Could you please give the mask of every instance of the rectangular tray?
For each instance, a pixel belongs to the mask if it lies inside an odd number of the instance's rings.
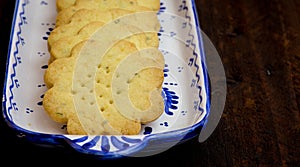
[[[48,64],[49,54],[47,46],[47,38],[55,26],[56,8],[55,1],[51,0],[36,1],[20,0],[16,0],[15,12],[12,26],[4,87],[2,107],[4,117],[9,126],[16,130],[19,136],[27,138],[31,140],[35,143],[40,143],[52,145],[61,144],[61,138],[67,139],[73,141],[73,145],[79,150],[80,144],[76,143],[77,136],[68,135],[64,124],[57,123],[50,119],[43,109],[42,103],[43,95],[47,89],[43,80],[43,76]],[[165,68],[165,79],[163,85],[162,94],[165,100],[165,111],[161,117],[155,121],[143,126],[140,135],[131,136],[129,137],[142,141],[146,141],[148,136],[155,136],[158,140],[160,134],[167,134],[171,137],[179,132],[191,132],[203,125],[208,112],[209,102],[208,96],[209,92],[208,79],[206,69],[205,60],[200,29],[194,2],[193,0],[183,1],[175,1],[161,0],[161,8],[158,15],[161,25],[161,29],[159,33],[160,40],[160,44],[159,48],[162,52],[165,58],[166,63]],[[92,150],[92,154],[98,154],[101,149],[90,148],[87,150]],[[114,152],[118,151],[118,147],[112,146],[109,151]],[[116,136],[121,140],[122,136]]]

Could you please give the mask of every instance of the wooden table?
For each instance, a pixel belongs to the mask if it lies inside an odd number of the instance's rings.
[[[274,1],[254,0],[196,0],[202,30],[208,35],[218,51],[223,62],[227,79],[227,98],[224,112],[217,128],[209,139],[203,143],[199,143],[197,138],[191,140],[158,155],[142,158],[133,158],[110,161],[98,161],[79,155],[68,149],[52,148],[46,148],[33,145],[17,138],[13,131],[1,119],[0,130],[0,149],[2,162],[10,158],[17,161],[6,161],[12,164],[34,164],[38,160],[50,165],[54,165],[61,161],[68,163],[75,162],[98,163],[98,165],[106,165],[110,166],[118,164],[136,166],[164,164],[170,166],[231,166],[272,166],[300,166],[300,52],[300,0],[278,0]],[[5,71],[5,64],[14,7],[14,0],[1,0],[0,5],[0,25],[1,41],[0,49],[1,84],[2,88]]]

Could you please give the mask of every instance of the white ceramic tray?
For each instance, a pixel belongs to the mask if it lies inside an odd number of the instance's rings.
[[[196,8],[193,0],[161,0],[161,8],[158,15],[161,25],[161,29],[159,33],[160,43],[160,49],[164,55],[166,63],[164,72],[165,78],[163,85],[162,95],[165,101],[165,111],[161,117],[154,122],[144,125],[139,135],[129,136],[76,136],[66,134],[66,126],[52,121],[43,110],[42,103],[43,95],[47,89],[43,81],[44,72],[47,67],[49,56],[47,45],[47,38],[55,26],[56,8],[54,0],[33,1],[25,0],[17,0],[16,3],[10,41],[5,84],[3,95],[3,115],[9,126],[15,130],[18,136],[37,144],[48,145],[52,146],[69,144],[77,151],[87,154],[95,155],[101,158],[114,158],[134,155],[139,156],[157,153],[164,148],[167,149],[174,145],[187,140],[198,135],[206,120],[209,110],[209,87],[202,43],[201,32],[198,21]]]

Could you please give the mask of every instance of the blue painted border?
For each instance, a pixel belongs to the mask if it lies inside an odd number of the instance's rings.
[[[15,4],[15,8],[14,12],[13,19],[11,26],[10,40],[9,43],[7,56],[6,65],[6,69],[4,83],[2,105],[2,113],[4,117],[8,124],[12,127],[16,126],[13,122],[6,118],[10,115],[7,115],[7,114],[12,107],[12,104],[8,109],[6,105],[7,100],[6,93],[7,89],[8,77],[8,72],[10,64],[9,64],[11,57],[12,48],[14,35],[15,31],[15,27],[18,16],[18,12],[19,8],[20,0],[16,0]],[[14,94],[11,91],[11,85],[10,87],[10,93]],[[14,70],[14,76],[15,74],[15,68]],[[7,108],[7,112],[6,110]]]
[[[201,31],[201,28],[199,20],[198,13],[196,7],[195,0],[191,0],[195,21],[196,27],[197,25],[197,30],[199,45],[201,56],[201,63],[203,70],[204,83],[206,91],[206,95],[207,99],[206,108],[207,113],[205,117],[205,118],[202,119],[206,121],[208,116],[210,112],[211,98],[211,90],[210,81],[208,73],[208,71],[206,63],[206,55],[204,49],[203,39]],[[206,122],[205,123],[206,125]]]

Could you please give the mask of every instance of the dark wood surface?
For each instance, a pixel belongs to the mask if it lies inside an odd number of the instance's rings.
[[[95,165],[127,165],[136,166],[147,165],[160,166],[160,164],[171,166],[205,166],[210,167],[215,166],[219,167],[226,166],[268,166],[272,167],[283,166],[300,166],[300,48],[300,1],[296,0],[196,0],[201,28],[210,38],[217,49],[223,62],[227,79],[227,98],[225,108],[220,123],[210,138],[203,143],[199,143],[197,138],[172,148],[164,153],[144,158],[133,158],[110,161],[101,161],[82,156],[68,149],[55,149],[36,146],[19,139],[1,118],[0,131],[0,160],[13,164],[40,164],[57,165],[60,161],[68,163],[77,162],[95,163]],[[14,5],[14,0],[2,0],[0,4],[0,23],[1,43],[0,47],[1,87],[3,87],[4,73]]]

